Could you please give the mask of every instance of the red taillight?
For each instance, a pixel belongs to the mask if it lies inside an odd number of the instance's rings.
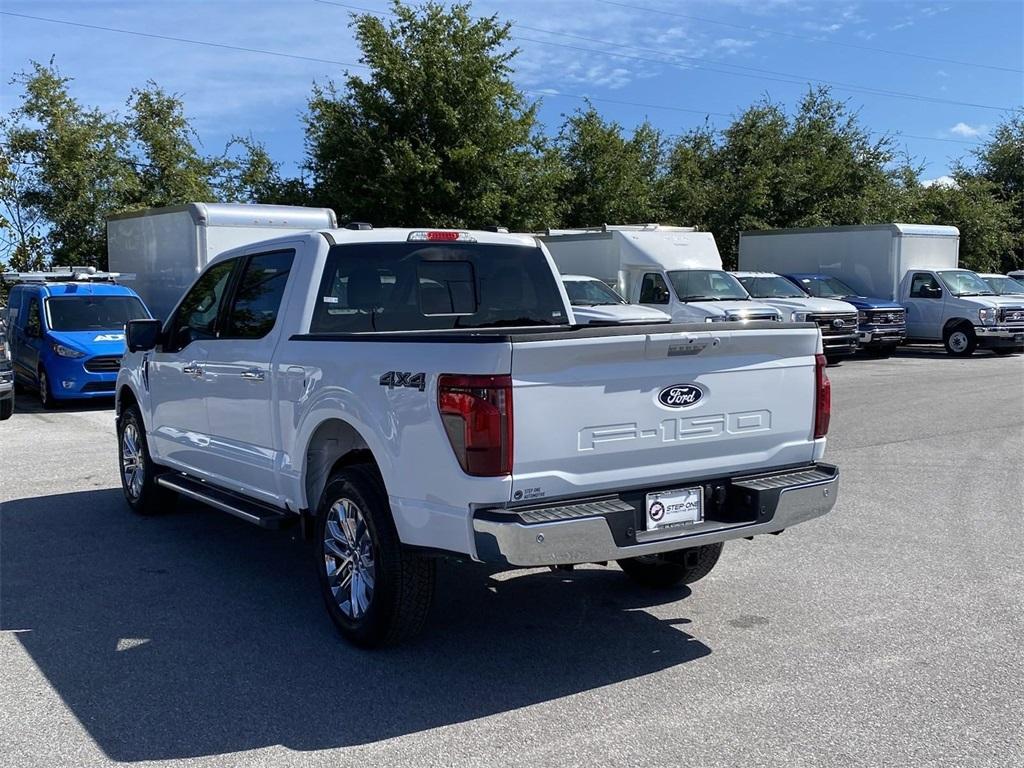
[[[460,234],[459,232],[447,231],[429,231],[427,234],[427,241],[454,241],[459,240]]]
[[[444,427],[454,452],[462,468],[467,474],[477,476],[498,476],[510,474],[512,470],[513,444],[512,407],[512,381],[510,376],[464,375],[444,374],[439,377],[438,392],[438,405]]]
[[[831,384],[826,370],[827,360],[824,354],[816,354],[815,359],[815,416],[814,439],[825,437],[829,429],[831,410]]]

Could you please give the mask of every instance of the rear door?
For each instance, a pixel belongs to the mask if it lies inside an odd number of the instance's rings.
[[[513,343],[512,359],[514,431],[513,500],[552,498],[720,476],[810,462],[814,452],[815,356],[820,341],[816,328],[788,328],[631,333],[626,329],[606,329],[607,335],[581,334]]]
[[[215,481],[235,490],[242,490],[272,503],[279,501],[277,485],[275,438],[273,429],[271,360],[280,334],[278,319],[295,254],[295,249],[279,249],[269,252],[258,252],[246,256],[231,296],[226,303],[222,328],[217,339],[210,341],[202,386],[208,416],[210,441],[205,461],[206,468]]]

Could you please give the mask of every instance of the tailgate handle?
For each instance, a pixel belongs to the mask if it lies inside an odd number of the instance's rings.
[[[648,335],[646,340],[645,357],[651,359],[685,356],[698,354],[706,349],[719,346],[721,338],[709,332],[692,332],[690,333],[668,334],[656,334]]]

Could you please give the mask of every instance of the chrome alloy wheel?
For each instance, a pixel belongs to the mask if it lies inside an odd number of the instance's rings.
[[[138,499],[142,491],[144,480],[144,462],[142,454],[140,437],[138,429],[134,423],[129,422],[123,427],[121,441],[121,462],[124,485],[132,499]]]
[[[949,345],[951,350],[958,354],[965,352],[969,344],[969,339],[966,333],[960,330],[956,330],[949,335]]]
[[[351,619],[360,619],[368,610],[372,601],[375,581],[374,547],[370,531],[359,507],[351,499],[343,498],[335,502],[328,512],[323,541],[324,565],[328,583],[337,605],[344,615]]]

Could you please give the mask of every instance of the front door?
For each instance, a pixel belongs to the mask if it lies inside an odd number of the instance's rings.
[[[210,444],[204,459],[212,480],[230,489],[240,491],[271,503],[281,502],[276,481],[279,442],[275,437],[271,363],[280,332],[277,321],[295,252],[289,249],[247,255],[226,308],[222,329],[217,339],[210,342],[205,371],[204,389],[208,415]]]
[[[211,341],[215,339],[222,305],[237,259],[214,263],[203,273],[179,304],[165,328],[166,338],[162,346],[148,356],[146,369],[152,406],[152,418],[148,429],[149,447],[156,461],[199,476],[207,476],[206,457],[210,444],[206,402],[206,364]]]
[[[907,334],[909,338],[926,339],[941,339],[941,333],[945,292],[936,275],[930,272],[916,272],[911,275],[908,297],[904,303],[906,310]]]

